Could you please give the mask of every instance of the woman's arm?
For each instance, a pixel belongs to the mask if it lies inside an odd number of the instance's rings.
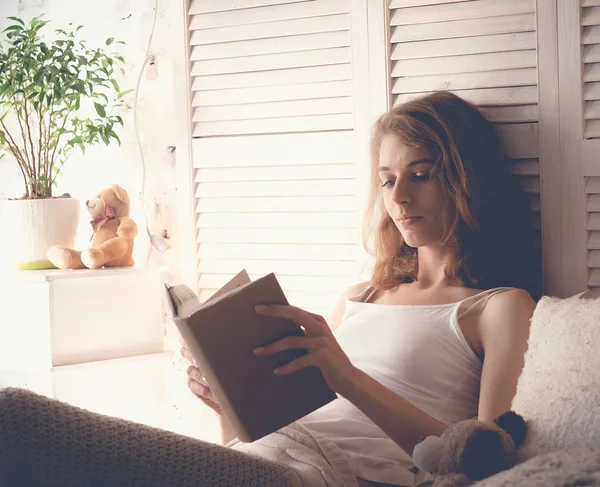
[[[529,326],[536,304],[529,294],[523,290],[512,290],[497,294],[490,298],[481,313],[479,321],[479,332],[482,345],[485,354],[481,380],[478,418],[483,421],[491,421],[511,408],[513,398],[516,392],[518,379],[522,371],[524,363],[524,356],[528,346]]]
[[[440,436],[448,426],[428,414],[355,367],[341,349],[323,318],[291,306],[268,306],[258,312],[288,318],[304,327],[306,337],[289,337],[255,351],[260,354],[269,354],[292,348],[307,348],[309,353],[280,368],[279,373],[288,374],[308,366],[318,366],[330,387],[353,403],[369,417],[393,440],[410,455],[422,437],[431,435]],[[481,317],[482,341],[486,356],[481,384],[479,419],[489,421],[509,409],[516,387],[516,382],[522,368],[528,333],[528,324],[535,305],[525,291],[508,291],[490,298]],[[504,294],[504,299],[497,299]]]

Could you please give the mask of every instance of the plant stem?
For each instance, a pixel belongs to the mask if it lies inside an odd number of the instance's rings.
[[[25,95],[23,95],[24,100],[23,107],[24,105],[25,123],[27,134],[28,139],[30,144],[32,164],[34,169],[34,178],[33,185],[35,185],[35,191],[36,195],[44,196],[46,195],[40,194],[39,188],[40,184],[39,180],[41,167],[40,161],[36,161],[35,154],[35,150],[31,134],[32,128],[30,123],[30,119],[27,104],[28,104],[27,99]]]

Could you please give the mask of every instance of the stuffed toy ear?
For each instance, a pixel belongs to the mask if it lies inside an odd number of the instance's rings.
[[[513,411],[508,411],[493,421],[495,424],[507,432],[512,438],[515,445],[516,449],[520,448],[525,438],[527,431],[527,425],[523,417]]]
[[[434,473],[440,460],[443,443],[440,437],[432,436],[428,436],[414,447],[412,458],[414,465],[419,468],[419,470],[430,473]]]
[[[115,184],[111,186],[117,198],[124,203],[129,204],[130,200],[128,195],[126,191],[120,186],[116,184]]]
[[[509,463],[500,432],[486,429],[482,429],[475,432],[470,436],[465,445],[462,454],[462,461],[461,461],[463,473],[471,480],[480,480],[493,475],[509,467]]]

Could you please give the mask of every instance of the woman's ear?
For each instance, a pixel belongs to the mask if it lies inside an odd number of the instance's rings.
[[[126,204],[130,204],[130,200],[128,195],[125,189],[123,189],[120,185],[117,184],[111,185],[116,197],[121,201]]]

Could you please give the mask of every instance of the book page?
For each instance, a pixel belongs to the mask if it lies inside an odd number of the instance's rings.
[[[202,304],[205,304],[229,292],[250,282],[251,280],[246,270],[244,269],[240,272],[217,291],[207,300]]]

